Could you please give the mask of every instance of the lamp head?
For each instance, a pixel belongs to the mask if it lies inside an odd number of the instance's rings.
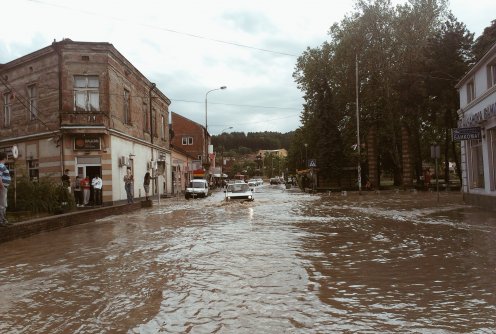
[[[221,86],[220,89],[222,89],[222,90],[227,88],[227,86]]]

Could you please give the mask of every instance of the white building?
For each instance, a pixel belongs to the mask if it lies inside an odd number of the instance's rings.
[[[496,43],[491,48],[471,69],[459,82],[455,87],[459,90],[460,102],[458,130],[461,142],[462,188],[465,200],[470,203],[494,209],[496,205]]]

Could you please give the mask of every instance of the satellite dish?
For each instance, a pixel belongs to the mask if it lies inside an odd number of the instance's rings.
[[[12,155],[14,159],[17,159],[19,155],[19,153],[17,145],[13,145],[11,149]]]

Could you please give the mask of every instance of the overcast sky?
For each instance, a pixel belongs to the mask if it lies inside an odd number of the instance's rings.
[[[297,58],[308,46],[317,47],[328,38],[327,32],[332,24],[341,21],[346,14],[352,11],[354,2],[350,0],[308,0],[304,1],[278,0],[187,0],[174,1],[160,0],[120,1],[24,0],[0,0],[3,15],[0,21],[0,63],[5,63],[51,44],[54,39],[70,38],[75,41],[110,42],[172,101],[170,110],[205,125],[205,96],[207,91],[226,85],[228,89],[209,92],[208,97],[208,129],[211,134],[219,134],[222,130],[247,132],[268,131],[286,132],[294,130],[300,126],[299,118],[303,105],[302,92],[298,90],[292,76]],[[456,17],[478,37],[496,16],[496,0],[452,0],[450,6]]]

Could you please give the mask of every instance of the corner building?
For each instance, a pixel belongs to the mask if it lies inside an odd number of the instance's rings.
[[[59,181],[64,170],[69,169],[69,175],[72,182],[76,175],[92,177],[98,173],[103,178],[103,203],[107,205],[126,200],[123,180],[127,167],[131,168],[135,178],[134,197],[144,197],[142,181],[147,170],[157,177],[151,188],[155,194],[171,193],[171,177],[168,121],[170,100],[120,53],[112,44],[103,42],[78,42],[65,39],[44,48],[4,64],[0,64],[0,101],[2,115],[0,121],[0,150],[8,152],[8,166],[18,176],[26,176],[35,181],[43,177],[51,177]],[[15,160],[13,150],[19,152]]]
[[[496,43],[489,50],[464,76],[455,87],[459,90],[460,102],[458,130],[463,131],[471,130],[473,134],[473,139],[464,138],[461,143],[462,190],[465,198],[469,203],[492,209],[496,208]]]

